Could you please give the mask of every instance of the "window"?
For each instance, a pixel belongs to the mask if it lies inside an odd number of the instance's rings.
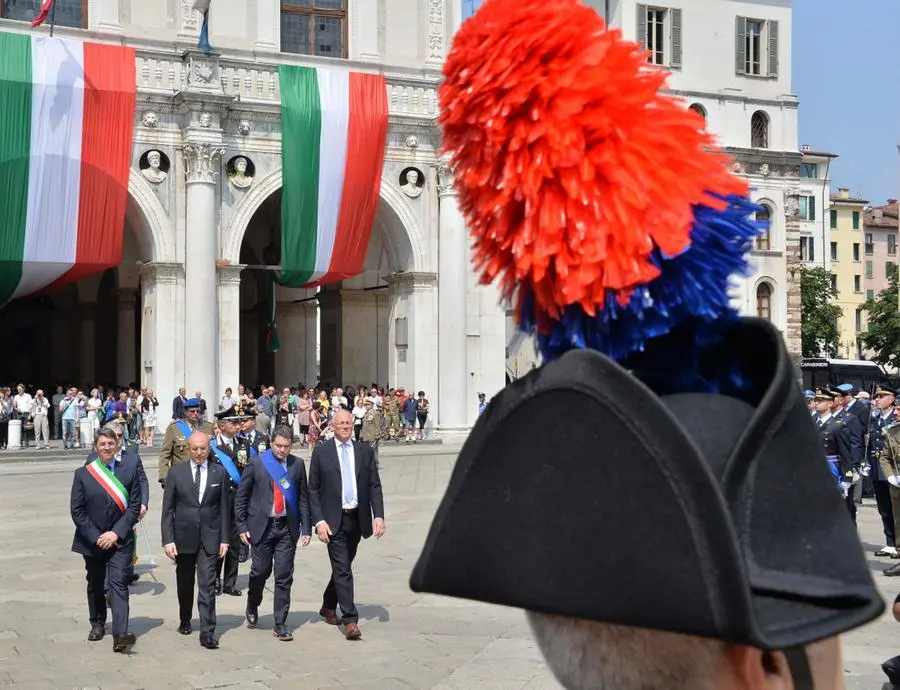
[[[838,261],[838,242],[830,242],[830,257],[831,261]]]
[[[861,260],[860,255],[860,243],[853,243],[852,247],[853,259],[854,262],[858,262]]]
[[[897,252],[896,234],[887,234],[887,252],[889,256],[895,256]]]
[[[676,68],[680,68],[682,61],[682,10],[675,8],[667,8],[642,4],[637,4],[637,32],[639,44],[648,51],[648,62],[658,65]]]
[[[802,163],[800,167],[800,178],[809,178],[814,179],[818,178],[818,165],[813,163]]]
[[[703,120],[703,127],[705,130],[707,122],[707,113],[705,108],[699,104],[695,103],[690,106],[690,110],[698,114]]]
[[[861,332],[863,329],[863,311],[860,307],[855,310],[855,329],[857,333]]]
[[[771,287],[768,283],[764,282],[758,285],[756,293],[757,299],[757,317],[771,321],[772,311],[772,291]]]
[[[756,212],[756,221],[763,224],[765,228],[762,233],[757,236],[755,243],[755,249],[758,251],[767,251],[771,250],[771,227],[770,223],[771,215],[771,211],[768,206],[763,205],[760,211]]]
[[[347,0],[281,0],[281,51],[286,52],[337,58],[346,58]]]
[[[837,292],[837,275],[835,274],[831,274],[831,288],[836,294]]]
[[[870,300],[874,299],[875,293],[876,292],[872,289],[868,289],[866,292],[866,300]]]
[[[816,219],[816,196],[798,196],[799,206],[799,217],[804,220],[813,221]]]
[[[860,211],[852,211],[852,229],[856,230],[860,230]]]
[[[862,283],[861,276],[857,274],[858,275],[854,275],[854,282],[853,280],[854,288],[854,293],[862,293]]]
[[[873,261],[868,259],[865,263],[865,279],[869,280],[873,279]]]
[[[801,237],[801,260],[811,262],[815,261],[815,245],[812,237]]]
[[[756,148],[761,148],[766,149],[769,145],[769,119],[766,113],[762,111],[757,111],[752,115],[751,122],[751,147]]]
[[[836,229],[837,227],[838,213],[836,209],[830,209],[830,229]]]
[[[895,264],[888,260],[885,264],[885,277],[890,279],[892,273],[895,269]]]
[[[56,0],[54,20],[57,25],[78,28],[87,28],[87,10],[88,0]],[[0,17],[7,19],[31,22],[40,12],[41,0],[0,0]]]
[[[864,237],[865,247],[865,255],[872,255],[874,251],[873,242],[873,237],[872,233],[865,233]]]
[[[778,55],[778,21],[764,20],[741,17],[736,17],[735,54],[735,70],[738,75],[777,77],[779,64]]]
[[[462,19],[464,20],[469,18],[477,11],[479,7],[483,0],[462,0]]]

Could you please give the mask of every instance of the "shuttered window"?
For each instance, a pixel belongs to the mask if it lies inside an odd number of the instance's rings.
[[[738,16],[736,20],[735,33],[735,72],[740,75],[759,76],[773,78],[778,76],[779,64],[779,23],[775,20],[763,20]]]
[[[638,3],[636,7],[637,17],[636,16],[637,40],[642,48],[648,51],[648,63],[679,69],[682,65],[683,48],[682,39],[682,9],[661,7]]]

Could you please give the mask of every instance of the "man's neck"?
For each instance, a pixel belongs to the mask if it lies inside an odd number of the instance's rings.
[[[824,421],[828,418],[832,416],[832,412],[830,411],[824,411],[818,413],[820,420]]]
[[[229,442],[233,440],[233,437],[224,433],[225,432],[220,432],[220,436],[224,441]]]

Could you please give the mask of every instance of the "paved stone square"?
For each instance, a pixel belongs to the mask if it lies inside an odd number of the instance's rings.
[[[68,511],[71,473],[84,457],[84,452],[28,451],[0,454],[0,686],[34,690],[100,688],[104,690],[175,688],[293,689],[343,687],[388,690],[395,688],[482,689],[550,689],[559,687],[543,663],[521,612],[440,597],[416,595],[407,588],[408,576],[449,476],[458,449],[449,446],[399,447],[382,452],[382,472],[389,530],[384,540],[363,542],[354,567],[364,640],[351,644],[316,615],[329,571],[325,547],[316,541],[297,555],[290,625],[296,630],[294,643],[279,643],[271,637],[271,589],[260,608],[260,630],[247,630],[243,620],[245,598],[222,597],[217,601],[221,649],[211,651],[200,648],[196,632],[190,637],[178,636],[174,567],[162,553],[159,534],[160,489],[152,484],[151,510],[145,521],[156,565],[149,565],[144,544],[140,543],[139,581],[131,590],[131,628],[139,637],[133,655],[112,654],[110,637],[89,644],[82,558],[70,552],[73,527]],[[900,626],[888,616],[845,639],[845,661],[848,689],[869,690],[882,688],[881,661],[900,652]],[[859,518],[862,537],[870,554],[880,545],[880,521],[870,500]],[[900,582],[876,575],[886,599],[892,602]],[[142,449],[149,476],[156,477],[156,450]],[[873,569],[879,572],[892,562],[869,556]],[[245,591],[249,564],[242,564],[239,584]]]

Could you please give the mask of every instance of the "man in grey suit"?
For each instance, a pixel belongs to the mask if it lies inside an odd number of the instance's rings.
[[[179,633],[186,635],[192,633],[193,594],[195,574],[198,588],[197,599],[201,625],[200,644],[207,649],[216,649],[220,645],[214,635],[216,626],[215,587],[217,561],[227,553],[231,527],[231,516],[226,471],[220,464],[210,461],[209,435],[197,430],[188,438],[188,448],[191,461],[177,465],[171,469],[167,477],[163,501],[161,522],[162,542],[167,556],[176,562],[176,578],[180,617]]]

